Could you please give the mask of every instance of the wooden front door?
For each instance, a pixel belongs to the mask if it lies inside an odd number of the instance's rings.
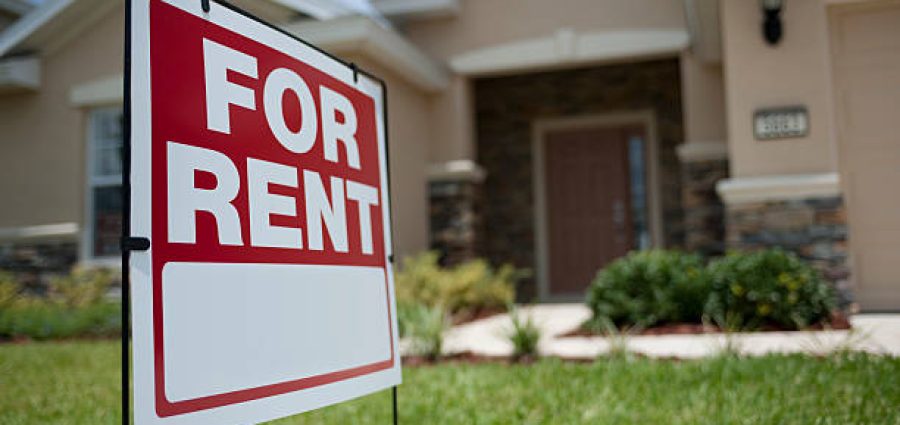
[[[554,131],[546,133],[543,141],[546,245],[548,287],[550,296],[582,296],[599,269],[615,258],[623,256],[634,247],[634,237],[629,184],[629,135],[640,130],[624,127],[605,127]]]

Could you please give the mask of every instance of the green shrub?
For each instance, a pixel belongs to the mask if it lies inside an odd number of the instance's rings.
[[[513,345],[513,358],[519,359],[538,355],[538,345],[541,334],[540,329],[533,321],[531,317],[523,317],[517,307],[511,306],[509,309],[512,326],[507,335],[507,337]]]
[[[790,329],[798,329],[827,320],[836,305],[836,296],[832,287],[822,279],[817,271],[793,254],[779,249],[772,249],[748,253],[732,253],[710,264],[709,268],[712,281],[712,290],[706,306],[706,314],[713,319],[727,318],[734,323],[738,323],[742,329],[753,329],[766,325],[774,325]]]
[[[702,259],[697,255],[687,254],[676,251],[650,250],[632,252],[625,257],[615,260],[599,272],[588,291],[587,304],[592,309],[594,322],[605,318],[617,325],[637,325],[642,327],[671,322],[700,322],[709,290],[709,280]]]
[[[443,347],[443,333],[449,328],[449,319],[444,309],[438,306],[428,306],[421,304],[413,304],[404,308],[405,312],[397,318],[402,321],[401,328],[403,332],[409,339],[413,353],[435,359],[440,357]]]
[[[47,296],[25,295],[10,274],[0,272],[0,337],[11,338],[30,338],[40,340],[59,338],[115,336],[121,332],[121,307],[119,302],[106,299],[106,295],[113,280],[113,273],[107,270],[74,269],[71,274],[53,280]]]
[[[431,307],[441,307],[451,314],[470,314],[485,309],[502,309],[514,300],[514,282],[522,273],[507,265],[494,270],[485,260],[473,260],[454,267],[446,268],[439,266],[437,252],[425,252],[404,260],[403,265],[396,273],[396,290],[398,303],[407,304],[420,304]]]

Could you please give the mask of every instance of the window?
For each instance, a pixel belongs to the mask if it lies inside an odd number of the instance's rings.
[[[116,256],[120,254],[119,241],[121,233],[123,205],[122,200],[123,118],[121,106],[97,109],[90,111],[88,133],[88,172],[87,177],[88,191],[87,195],[88,217],[86,241],[88,257],[93,258]]]
[[[635,234],[636,248],[642,250],[651,248],[651,237],[649,232],[648,219],[648,212],[646,182],[646,170],[645,145],[643,136],[635,134],[629,137],[628,142],[628,151],[630,171],[630,182],[631,204]]]

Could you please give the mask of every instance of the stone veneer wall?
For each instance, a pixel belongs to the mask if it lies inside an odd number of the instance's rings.
[[[484,233],[483,254],[494,263],[508,263],[534,271],[536,266],[534,233],[532,157],[532,124],[536,119],[566,117],[644,110],[653,110],[656,119],[658,142],[665,245],[669,247],[681,246],[683,242],[680,165],[674,149],[683,139],[679,62],[676,58],[641,62],[478,79],[473,82],[476,118],[477,161],[487,172],[484,188]],[[530,299],[537,293],[533,279],[528,279],[519,288],[520,299]]]
[[[848,233],[846,211],[842,198],[838,196],[735,204],[727,207],[727,243],[730,248],[745,249],[749,250],[770,247],[780,247],[794,252],[820,270],[825,278],[833,283],[841,296],[842,304],[846,305],[851,300],[850,273],[847,238]]]
[[[684,229],[685,237],[684,246],[686,250],[699,253],[706,256],[712,256],[721,255],[725,250],[725,208],[716,190],[716,182],[729,176],[728,162],[725,158],[716,160],[700,160],[686,161],[682,163],[682,199],[684,211]]]
[[[430,248],[441,252],[441,264],[446,265],[455,265],[467,260],[476,258],[481,254],[479,248],[481,244],[480,238],[482,231],[481,208],[481,182],[464,179],[449,179],[430,182],[429,196],[430,200]]]
[[[43,292],[47,287],[51,277],[58,275],[68,273],[75,264],[78,258],[78,242],[73,240],[59,240],[57,241],[34,241],[0,242],[0,270],[12,272],[19,283],[29,290],[35,292]]]

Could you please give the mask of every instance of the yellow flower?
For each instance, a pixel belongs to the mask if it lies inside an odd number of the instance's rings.
[[[781,272],[778,276],[777,281],[778,279],[778,283],[782,286],[786,286],[792,280],[789,274],[785,273],[786,272]]]
[[[769,304],[761,304],[757,306],[757,313],[761,316],[766,316],[771,312],[772,308]]]
[[[732,294],[738,297],[740,297],[744,294],[744,289],[739,283],[735,282],[730,285],[730,287]]]

